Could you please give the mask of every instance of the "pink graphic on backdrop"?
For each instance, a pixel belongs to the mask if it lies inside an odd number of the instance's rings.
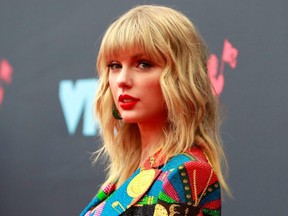
[[[224,86],[224,77],[223,73],[219,73],[218,75],[218,59],[216,55],[215,54],[211,54],[208,60],[207,66],[208,68],[208,75],[211,82],[213,86],[213,91],[218,95],[220,95],[223,90]]]
[[[0,59],[0,106],[3,103],[5,91],[4,88],[4,83],[7,84],[11,84],[12,80],[13,69],[12,67],[6,59],[2,59],[1,61]]]
[[[0,105],[1,105],[4,98],[4,90],[2,86],[0,86]]]
[[[235,69],[237,65],[237,61],[238,51],[235,47],[234,49],[233,45],[226,39],[225,38],[224,42],[221,61],[219,70],[219,62],[217,57],[215,54],[211,54],[209,58],[207,63],[208,75],[212,85],[214,94],[220,96],[224,88],[225,79],[224,72],[225,63],[226,63],[233,69]]]
[[[222,55],[222,60],[221,65],[223,61],[229,64],[231,68],[235,69],[237,64],[237,62],[238,50],[232,46],[232,44],[226,39],[225,38],[224,43]]]

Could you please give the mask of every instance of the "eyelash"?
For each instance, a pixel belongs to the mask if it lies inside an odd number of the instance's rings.
[[[146,60],[138,60],[136,63],[136,67],[141,69],[143,70],[151,68],[153,65],[153,64]],[[112,70],[116,70],[122,68],[121,64],[116,62],[111,62],[113,63],[107,64],[107,67]],[[140,66],[141,65],[143,66]],[[118,68],[115,68],[116,67]]]

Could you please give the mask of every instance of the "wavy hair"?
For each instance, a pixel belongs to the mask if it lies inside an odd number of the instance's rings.
[[[219,125],[218,100],[213,94],[207,72],[207,49],[205,43],[192,23],[185,15],[178,11],[168,7],[152,5],[144,5],[133,8],[124,14],[111,24],[104,35],[99,51],[97,62],[97,66],[99,77],[99,84],[96,95],[94,111],[100,122],[101,127],[100,134],[103,140],[103,147],[96,152],[97,158],[104,153],[108,159],[108,182],[118,181],[119,186],[139,167],[141,152],[141,143],[140,134],[137,124],[128,124],[113,118],[111,110],[114,103],[108,81],[109,71],[107,65],[110,60],[118,56],[123,52],[137,48],[141,48],[152,61],[163,64],[164,68],[160,80],[160,84],[167,109],[168,115],[167,127],[163,128],[165,143],[161,153],[165,156],[166,160],[189,149],[193,145],[200,147],[206,154],[216,174],[223,189],[229,193],[229,189],[222,174],[221,161],[226,162],[219,135]]]

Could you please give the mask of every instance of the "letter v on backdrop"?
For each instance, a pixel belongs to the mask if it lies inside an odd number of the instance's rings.
[[[83,115],[83,125],[82,132],[84,136],[91,136],[96,135],[98,125],[94,122],[93,115],[93,105],[94,97],[97,86],[98,83],[96,79],[81,79],[74,82],[71,80],[64,80],[60,81],[59,88],[59,98],[62,108],[67,127],[68,131],[70,135],[74,135],[76,131],[80,121],[80,120]]]

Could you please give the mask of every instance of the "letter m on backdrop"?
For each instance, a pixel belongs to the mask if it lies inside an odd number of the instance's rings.
[[[59,97],[63,112],[69,134],[71,135],[75,134],[78,125],[82,116],[83,116],[83,132],[82,130],[84,136],[91,136],[95,135],[97,130],[97,126],[93,119],[93,105],[94,97],[97,85],[97,79],[79,79],[75,83],[71,80],[64,80],[60,81],[59,88]]]

